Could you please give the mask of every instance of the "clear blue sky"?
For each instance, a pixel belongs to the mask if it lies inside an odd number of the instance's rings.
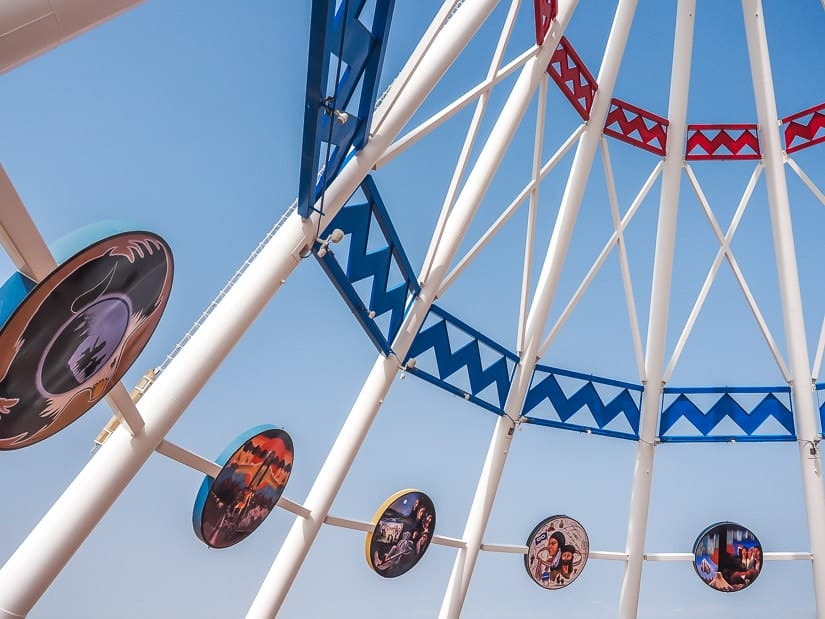
[[[147,3],[0,78],[0,159],[47,242],[100,219],[125,219],[165,236],[175,253],[176,279],[166,316],[125,382],[131,387],[146,369],[157,366],[297,194],[310,2],[207,3],[183,1]],[[172,431],[169,439],[211,458],[238,434],[259,423],[284,426],[295,441],[295,467],[285,496],[302,502],[377,354],[316,263],[310,259],[296,270]],[[157,455],[151,459],[30,615],[35,618],[239,617],[244,614],[292,522],[291,514],[277,510],[246,542],[225,551],[208,550],[191,531],[191,509],[203,476]],[[365,520],[397,489],[416,486],[431,495],[438,511],[438,534],[460,537],[496,417],[410,376],[394,385],[331,513]],[[757,533],[767,551],[807,550],[807,535],[796,445],[669,445],[657,449],[647,547],[648,552],[686,552],[701,529],[717,520],[737,520]],[[585,524],[593,550],[623,551],[635,447],[633,443],[529,426],[515,437],[485,541],[519,545],[548,514],[567,513]],[[453,549],[432,545],[426,558],[405,577],[389,581],[374,575],[364,563],[364,534],[324,526],[281,612],[282,617],[435,617],[455,555]],[[651,619],[686,617],[813,617],[810,566],[802,562],[771,562],[748,590],[724,596],[703,586],[688,563],[646,563],[639,616]],[[671,382],[677,385],[776,385],[783,381],[725,263]],[[573,586],[554,592],[542,591],[524,573],[521,556],[481,553],[465,607],[466,618],[614,616],[623,565],[594,559]],[[25,450],[0,454],[3,509],[0,562],[6,559],[88,459],[92,440],[110,415],[102,405],[60,434]],[[740,3],[698,0],[688,120],[694,123],[756,121]],[[376,181],[414,267],[420,266],[471,114],[467,110],[376,174]],[[544,360],[547,364],[638,382],[618,263],[614,253]],[[514,350],[526,209],[519,213],[441,301],[442,307]],[[780,116],[823,102],[821,45],[825,16],[818,0],[764,0]],[[666,116],[675,2],[641,0],[614,95]],[[672,349],[718,246],[687,181],[682,190],[668,354]],[[785,349],[763,177],[732,245],[781,351]],[[825,210],[788,169],[810,355],[814,353],[825,304],[820,265]],[[553,322],[612,230],[601,163],[596,162],[551,317]],[[463,245],[465,251],[529,179],[535,109],[532,105]],[[483,78],[507,9],[503,2],[416,117],[421,121]],[[659,189],[658,182],[626,233],[643,338],[645,333]],[[439,6],[437,1],[397,2],[381,86],[394,77]],[[727,228],[754,162],[693,165],[723,229]],[[595,75],[598,70],[615,3],[582,0],[566,33]],[[610,140],[622,212],[657,162],[657,157]],[[542,186],[536,259],[541,262],[570,163],[569,155]],[[545,151],[548,157],[579,121],[551,83]],[[524,0],[507,60],[529,47],[533,38],[533,3]],[[822,145],[794,156],[820,186],[825,186]],[[488,131],[514,79],[496,88],[483,131]]]

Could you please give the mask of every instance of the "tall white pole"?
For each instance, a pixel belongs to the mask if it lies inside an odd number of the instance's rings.
[[[662,389],[671,283],[681,178],[686,131],[686,119],[695,11],[695,0],[678,0],[669,98],[667,156],[663,170],[646,348],[645,359],[644,393],[640,422],[640,439],[638,443],[633,477],[626,547],[628,557],[620,596],[619,615],[621,619],[634,619],[637,613],[652,479],[652,472]]]
[[[296,519],[246,616],[251,619],[273,618],[280,608],[351,466],[375,416],[399,369],[397,359],[381,357],[377,360],[303,505],[312,513],[308,519]],[[392,347],[398,358],[404,358],[421,326],[474,215],[518,127],[555,48],[553,44],[545,47],[525,64],[452,210],[448,216],[440,239],[436,239],[430,271],[402,324]]]
[[[743,0],[742,3],[759,127],[760,145],[764,164],[784,324],[791,377],[791,387],[807,515],[809,537],[813,559],[813,580],[818,617],[825,617],[825,491],[822,480],[815,407],[798,274],[789,200],[786,182],[783,157],[762,4],[760,0]]]
[[[609,109],[613,91],[636,7],[636,0],[620,0],[606,47],[598,79],[599,88],[596,93],[590,113],[589,123],[580,140],[568,179],[525,327],[524,350],[517,367],[504,409],[505,414],[497,422],[466,523],[463,538],[465,546],[459,549],[439,614],[440,619],[455,618],[459,616],[464,603],[501,477],[514,430],[514,420],[519,418],[538,358],[537,354],[578,214],[589,175]],[[550,28],[558,27],[560,37],[569,17],[568,12],[560,23]]]
[[[124,428],[117,429],[0,570],[0,619],[25,617],[152,453],[217,367],[300,261],[301,252],[312,241],[318,224],[315,219],[302,220],[294,214],[271,239],[140,402],[139,409],[146,423],[145,430],[132,438]],[[339,210],[480,26],[496,6],[498,0],[477,0],[464,3],[444,27],[419,62],[419,70],[412,72],[404,87],[404,96],[386,117],[382,127],[356,156],[352,158],[327,190],[325,202],[326,219],[333,217]]]

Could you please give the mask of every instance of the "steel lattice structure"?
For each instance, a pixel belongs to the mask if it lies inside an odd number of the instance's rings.
[[[636,448],[625,549],[592,552],[590,557],[622,563],[623,576],[617,611],[623,619],[637,615],[644,560],[691,560],[693,555],[645,552],[655,450],[666,443],[794,442],[798,444],[810,544],[808,552],[770,552],[768,560],[810,560],[819,616],[825,602],[825,500],[819,451],[825,408],[816,398],[825,385],[817,381],[825,344],[825,325],[811,364],[807,346],[786,171],[789,167],[824,205],[825,195],[790,155],[824,141],[823,103],[783,117],[778,114],[761,0],[742,0],[757,122],[692,124],[687,121],[696,0],[677,0],[668,111],[663,116],[618,97],[617,80],[638,2],[619,0],[597,76],[592,73],[565,33],[577,10],[577,0],[534,0],[535,42],[506,64],[503,60],[523,2],[511,2],[485,80],[412,129],[420,107],[498,5],[496,0],[446,0],[402,69],[379,96],[382,64],[392,26],[394,0],[313,0],[298,198],[168,358],[141,386],[138,406],[120,384],[107,397],[118,418],[102,447],[0,571],[0,618],[26,616],[114,501],[155,451],[215,478],[219,465],[169,441],[166,436],[253,320],[306,257],[313,255],[379,354],[306,498],[301,503],[283,498],[278,504],[296,517],[249,610],[249,618],[277,615],[323,525],[371,531],[371,523],[334,516],[332,506],[393,383],[409,373],[496,416],[494,431],[462,535],[433,537],[434,543],[455,549],[456,556],[440,608],[442,618],[461,614],[480,551],[524,554],[524,546],[485,543],[485,534],[516,429],[530,425],[630,441]],[[771,386],[670,386],[672,375],[723,261],[727,262],[785,383]],[[426,253],[419,267],[408,254],[381,189],[381,168],[472,103],[475,110]],[[546,356],[559,332],[614,248],[620,265],[638,378],[600,376],[557,365]],[[475,326],[472,317],[452,313],[448,291],[522,204],[529,205],[516,342],[501,342]],[[677,217],[683,181],[695,194],[719,245],[716,257],[668,359],[667,355]],[[730,244],[761,176],[767,187],[786,349],[783,356]],[[590,174],[600,155],[614,229],[560,315],[549,321]],[[537,111],[530,180],[462,258],[467,235],[507,151],[535,100]],[[0,56],[0,66],[6,71],[136,3],[130,0],[90,7],[71,1],[53,15],[76,25],[76,30],[41,37],[13,12],[0,16],[0,32],[16,37]],[[20,272],[36,282],[56,267],[51,253],[4,173],[0,187],[2,243]],[[645,346],[633,292],[625,236],[627,227],[657,181],[661,186]],[[724,231],[692,166],[708,161],[753,161],[754,169],[728,229]],[[539,185],[566,154],[574,153],[541,269],[534,268]],[[644,152],[653,167],[626,212],[620,213],[607,137]],[[581,120],[550,158],[544,161],[545,117],[549,88],[557,88]],[[510,88],[482,143],[479,137],[491,90],[508,80]]]

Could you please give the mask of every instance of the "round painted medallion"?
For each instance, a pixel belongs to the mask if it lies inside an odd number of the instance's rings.
[[[696,572],[705,584],[718,591],[727,592],[739,591],[752,584],[761,572],[763,561],[762,546],[753,532],[738,524],[730,522],[721,522],[710,526],[699,535],[693,546],[694,560],[693,565]]]
[[[0,450],[18,449],[38,442],[58,432],[80,417],[101,399],[118,383],[148,342],[158,323],[168,300],[173,278],[172,252],[164,240],[150,232],[125,232],[108,237],[87,247],[64,262],[22,298],[0,331]]]
[[[292,439],[285,431],[269,426],[259,426],[240,436],[218,457],[218,463],[223,467],[215,479],[205,477],[197,496],[193,512],[193,524],[196,536],[209,546],[215,548],[225,548],[238,543],[250,535],[266,518],[278,502],[290,477],[293,463],[294,451]]]
[[[545,519],[534,528],[527,540],[527,553],[524,558],[525,568],[533,581],[545,589],[560,589],[572,583],[583,571],[589,555],[589,541],[586,531],[579,522],[565,515],[556,515]]]
[[[435,529],[436,515],[432,500],[422,492],[411,488],[395,493],[384,502],[375,514],[373,521],[375,525],[373,531],[367,535],[365,548],[368,565],[379,575],[388,578],[392,578],[402,575],[414,567],[423,556],[430,544]]]

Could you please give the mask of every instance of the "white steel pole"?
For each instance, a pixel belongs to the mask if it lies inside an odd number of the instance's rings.
[[[230,350],[300,261],[300,253],[314,238],[317,221],[292,215],[271,239],[148,392],[138,407],[146,423],[144,431],[131,438],[124,428],[117,429],[0,570],[0,619],[21,617],[27,614],[161,441]],[[405,96],[386,118],[382,128],[346,166],[328,189],[325,203],[326,219],[335,215],[365,176],[496,5],[497,0],[477,0],[464,3],[444,27],[420,62],[421,71],[412,72],[404,88]]]
[[[813,558],[812,566],[817,613],[817,617],[825,617],[825,491],[822,480],[815,407],[814,402],[795,247],[774,92],[762,5],[760,0],[743,0],[742,3],[759,127],[760,143],[764,164],[784,324],[791,377],[791,387],[808,523],[808,530]]]
[[[5,72],[56,47],[69,40],[139,4],[143,0],[50,0],[46,2],[34,2],[30,0],[3,0],[0,4],[0,74]]]
[[[589,175],[609,109],[613,91],[635,11],[637,0],[620,0],[606,47],[598,79],[599,86],[592,105],[588,127],[582,134],[568,179],[529,313],[526,322],[523,353],[517,366],[502,416],[497,422],[464,530],[465,546],[458,551],[439,615],[441,619],[459,617],[464,602],[500,481],[515,426],[514,420],[519,418],[538,358],[537,353],[570,242]],[[566,20],[558,26],[561,31],[566,24]]]
[[[379,357],[326,459],[303,505],[312,512],[308,519],[296,519],[248,612],[248,619],[274,618],[280,608],[351,466],[375,416],[399,369],[397,358],[405,357],[422,324],[473,217],[518,127],[555,48],[555,44],[549,44],[540,53],[525,64],[456,202],[447,219],[441,236],[434,251],[428,278],[422,283],[420,292],[404,320],[392,347],[397,357]]]
[[[686,119],[695,11],[695,0],[678,0],[669,98],[667,155],[663,170],[645,359],[644,391],[640,422],[640,439],[638,443],[633,478],[626,546],[627,562],[620,596],[619,615],[621,619],[634,619],[637,613],[652,479],[652,471],[662,389],[669,306],[681,178],[686,130]]]

